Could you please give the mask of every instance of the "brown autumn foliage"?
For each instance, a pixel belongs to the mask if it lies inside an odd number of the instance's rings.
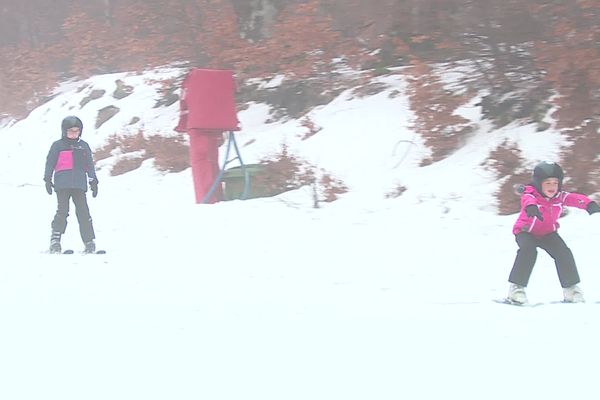
[[[537,14],[553,22],[545,26],[549,35],[562,40],[536,42],[536,61],[547,71],[545,78],[557,92],[553,100],[556,110],[553,115],[558,122],[557,126],[568,138],[571,143],[571,148],[563,154],[571,189],[585,193],[592,193],[600,191],[600,160],[598,156],[600,148],[600,77],[600,54],[598,43],[600,36],[600,1],[587,0],[574,3],[567,2],[541,3],[535,9]]]
[[[248,78],[265,78],[279,74],[300,82],[315,81],[323,93],[344,84],[337,73],[339,66],[352,66],[366,83],[370,76],[390,74],[390,67],[410,66],[411,106],[415,114],[415,126],[432,148],[430,163],[442,159],[460,146],[470,129],[466,121],[453,113],[472,94],[447,91],[431,65],[437,62],[467,62],[474,71],[464,78],[463,86],[473,93],[485,93],[481,103],[482,115],[499,127],[515,122],[540,124],[551,104],[556,126],[569,140],[570,146],[563,150],[562,161],[573,189],[589,193],[600,191],[600,138],[600,53],[598,49],[600,0],[559,1],[531,0],[482,0],[475,2],[468,0],[271,0],[258,1],[274,10],[272,15],[260,14],[261,10],[242,0],[108,0],[100,2],[30,0],[25,2],[4,2],[0,20],[0,116],[22,117],[50,96],[56,83],[71,78],[84,78],[91,74],[143,69],[171,63],[191,67],[198,66],[233,69],[242,85]],[[515,166],[500,179],[515,180],[521,175],[523,161],[510,155],[518,151],[518,143],[515,148],[492,153],[491,159],[508,157],[507,165]]]
[[[432,153],[429,159],[423,161],[424,164],[429,164],[440,160],[459,148],[473,128],[468,120],[456,114],[456,110],[470,99],[467,95],[456,95],[445,88],[441,79],[430,66],[421,60],[415,59],[412,67],[407,73],[409,77],[409,93],[411,108],[415,115],[414,128],[425,140],[427,146],[431,148]]]
[[[187,139],[184,135],[179,135],[172,137],[166,137],[159,135],[146,135],[140,130],[136,135],[112,135],[108,140],[106,144],[94,152],[94,159],[96,162],[113,156],[117,156],[116,162],[112,165],[110,173],[114,176],[122,174],[133,170],[139,168],[144,161],[149,159],[153,159],[154,165],[158,170],[166,172],[179,172],[184,170],[189,167],[189,163]]]
[[[500,183],[496,196],[498,202],[497,206],[499,214],[506,215],[518,212],[520,208],[520,197],[515,192],[515,186],[530,183],[531,171],[522,169],[522,166],[525,160],[521,156],[521,150],[513,143],[504,142],[493,151],[491,153],[487,162],[487,167],[495,173]]]
[[[332,202],[339,198],[341,194],[345,193],[349,190],[344,183],[339,179],[330,175],[328,172],[319,169],[307,161],[289,152],[288,147],[284,144],[281,149],[277,154],[272,154],[261,160],[262,172],[254,178],[252,185],[261,188],[262,193],[268,193],[274,195],[306,186],[311,186],[313,190],[313,201],[314,207],[318,207],[319,202]]]

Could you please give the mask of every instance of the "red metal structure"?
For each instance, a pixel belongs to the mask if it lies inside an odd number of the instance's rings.
[[[179,122],[175,130],[179,132],[188,132],[190,140],[190,149],[189,153],[195,191],[196,203],[213,203],[222,199],[223,193],[219,182],[220,176],[220,170],[218,162],[219,147],[223,142],[223,132],[239,130],[234,93],[235,87],[232,70],[193,69],[188,74],[183,82],[180,106],[180,117]]]

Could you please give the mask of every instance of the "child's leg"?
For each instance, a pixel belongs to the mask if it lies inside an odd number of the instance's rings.
[[[69,202],[71,194],[69,190],[56,190],[57,202],[57,210],[53,219],[51,223],[51,227],[53,232],[58,232],[64,235],[66,228],[67,222],[67,218],[69,214]]]
[[[94,239],[95,235],[89,210],[85,193],[83,190],[75,190],[73,194],[73,201],[75,205],[76,209],[76,215],[78,220],[80,232],[81,237],[84,243],[86,243]]]
[[[524,232],[516,235],[515,239],[519,247],[509,278],[509,282],[526,287],[527,285],[537,258],[537,252],[538,240],[529,233]]]
[[[540,247],[544,249],[555,261],[557,271],[561,285],[564,289],[579,283],[580,279],[572,252],[561,237],[556,232],[543,237],[540,241]]]

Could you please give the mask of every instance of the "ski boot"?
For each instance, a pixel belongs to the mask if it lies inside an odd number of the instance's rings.
[[[568,303],[576,303],[585,302],[583,294],[583,292],[577,285],[573,285],[571,286],[563,289],[564,301]]]
[[[89,254],[95,253],[96,249],[95,243],[93,240],[89,240],[91,241],[85,242],[85,246],[84,253]]]
[[[51,235],[49,251],[51,253],[61,253],[62,250],[60,241],[61,239],[61,233],[59,232],[53,231]]]
[[[507,298],[508,301],[512,303],[517,304],[523,305],[528,303],[528,301],[525,290],[525,287],[517,284],[511,283],[509,288],[509,292]]]

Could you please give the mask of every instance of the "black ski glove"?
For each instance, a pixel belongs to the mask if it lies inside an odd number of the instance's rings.
[[[51,180],[45,180],[45,186],[46,190],[49,195],[52,195],[53,191],[53,184]]]
[[[97,196],[98,192],[98,182],[96,179],[92,179],[90,182],[90,186],[92,194],[93,199],[94,198]]]
[[[588,205],[586,209],[586,210],[590,215],[595,213],[600,212],[600,207],[595,201],[591,201]]]
[[[539,209],[538,206],[534,205],[530,205],[525,208],[526,213],[528,217],[536,217],[541,221],[543,221],[543,218]]]

